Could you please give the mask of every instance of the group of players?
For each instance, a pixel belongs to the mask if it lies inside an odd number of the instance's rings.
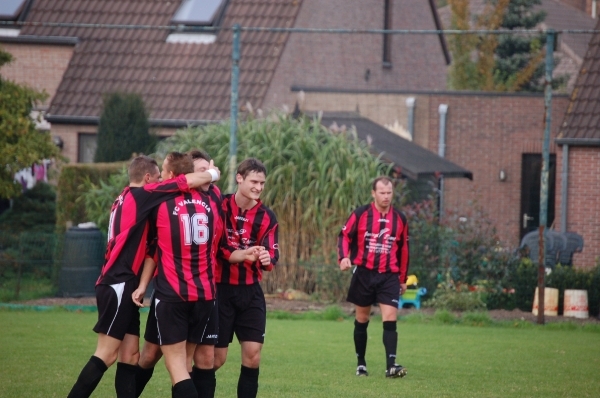
[[[225,363],[229,346],[235,333],[241,345],[242,361],[237,390],[238,397],[257,397],[260,357],[266,329],[266,305],[261,285],[262,271],[271,271],[278,261],[277,221],[273,212],[261,203],[260,198],[266,179],[266,167],[258,160],[250,157],[239,164],[236,174],[237,191],[224,196],[213,183],[220,178],[220,171],[205,152],[195,150],[188,153],[171,152],[165,157],[161,173],[155,160],[145,156],[136,157],[129,166],[129,184],[116,199],[111,209],[105,262],[96,285],[98,321],[93,330],[99,335],[96,351],[83,368],[68,398],[89,397],[108,368],[118,360],[115,381],[117,398],[139,397],[153,374],[154,367],[163,355],[171,380],[173,398],[214,397],[216,386],[215,372]],[[342,272],[355,266],[347,300],[355,305],[354,341],[357,359],[356,376],[368,376],[365,358],[368,327],[372,305],[377,303],[381,310],[383,325],[383,340],[386,356],[386,378],[405,377],[407,369],[396,363],[398,297],[405,292],[409,258],[407,218],[392,206],[394,181],[384,176],[373,181],[371,194],[374,202],[354,209],[338,236],[338,262]],[[139,351],[140,321],[139,310],[152,277],[154,284],[143,349]]]
[[[206,153],[195,150],[188,153],[171,152],[166,156],[160,173],[157,162],[146,155],[133,159],[128,169],[129,184],[115,200],[111,209],[105,262],[96,285],[98,321],[93,330],[99,335],[96,351],[83,368],[69,394],[69,398],[90,397],[106,370],[117,361],[115,384],[117,397],[139,397],[153,374],[154,367],[163,355],[171,380],[173,398],[213,397],[216,389],[215,372],[225,363],[229,346],[235,333],[241,345],[242,363],[237,389],[238,397],[253,397],[257,396],[260,358],[266,327],[266,305],[260,283],[263,271],[271,271],[278,261],[277,221],[273,212],[261,203],[260,198],[266,179],[266,167],[258,160],[250,157],[239,164],[236,175],[237,191],[223,196],[214,183],[220,178],[220,172]],[[143,349],[139,350],[140,322],[139,307],[143,306],[143,298],[152,278],[154,284]]]

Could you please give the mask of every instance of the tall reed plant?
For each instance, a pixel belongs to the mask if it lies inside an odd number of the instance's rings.
[[[354,130],[334,133],[322,126],[318,118],[295,118],[285,115],[272,115],[263,119],[250,119],[238,124],[238,139],[237,156],[239,161],[249,157],[255,157],[263,161],[268,171],[265,190],[260,199],[277,214],[279,225],[280,262],[274,273],[265,277],[264,286],[270,293],[278,289],[293,288],[309,292],[313,291],[315,282],[315,272],[301,264],[314,263],[315,259],[333,267],[331,254],[335,252],[338,233],[352,210],[358,206],[370,202],[371,183],[374,177],[383,174],[389,174],[392,166],[381,161],[366,143],[358,140]],[[157,149],[159,157],[174,150],[183,152],[195,148],[202,149],[209,153],[221,170],[223,176],[218,184],[224,192],[227,184],[229,141],[229,123],[224,123],[184,129],[160,143]],[[401,195],[404,189],[400,185],[398,190]]]

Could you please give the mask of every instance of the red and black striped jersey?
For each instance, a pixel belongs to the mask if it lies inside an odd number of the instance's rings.
[[[338,236],[338,261],[348,257],[354,265],[363,267],[383,273],[399,273],[400,283],[406,282],[409,263],[408,228],[407,220],[404,214],[392,207],[388,213],[383,214],[378,211],[373,203],[359,207],[352,213]]]
[[[189,191],[186,177],[183,175],[178,178],[160,183],[148,184],[142,187],[126,187],[113,203],[110,215],[108,231],[108,242],[105,254],[105,261],[96,284],[113,284],[123,282],[135,277],[139,277],[145,256],[148,230],[148,217],[152,210],[166,199],[176,196],[180,192]]]
[[[216,279],[218,283],[225,283],[233,285],[250,285],[260,282],[263,270],[271,271],[279,259],[278,238],[278,224],[274,213],[260,201],[251,209],[244,211],[238,206],[235,200],[235,194],[224,195],[222,206],[225,219],[225,235],[220,248]],[[271,259],[269,266],[264,266],[258,261],[254,262],[246,261],[242,263],[231,264],[228,260],[234,250],[244,250],[253,246],[264,246],[269,252]]]
[[[155,211],[155,218],[158,241],[158,272],[155,282],[155,294],[158,299],[173,302],[188,301],[211,300],[215,299],[215,274],[217,250],[223,233],[223,221],[221,211],[220,191],[212,184],[210,189],[206,192],[193,190],[188,193],[182,194],[161,204]]]

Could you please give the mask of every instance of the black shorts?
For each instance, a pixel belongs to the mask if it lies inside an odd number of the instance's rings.
[[[358,266],[354,271],[347,297],[347,301],[359,306],[364,307],[378,303],[397,307],[400,294],[400,289],[399,274],[395,273],[381,273]]]
[[[234,332],[240,342],[247,341],[263,343],[266,329],[266,304],[261,286],[257,283],[250,285],[241,285],[217,284],[217,298],[219,310],[219,338],[216,347],[221,348],[227,347],[233,340]]]
[[[151,304],[149,310],[144,337],[145,340],[156,345],[160,345],[158,333],[158,328],[155,309],[156,308],[155,303],[154,296],[155,294],[153,290],[150,300]]]
[[[196,344],[215,345],[217,341],[218,333],[218,312],[215,300],[205,301],[183,302],[167,302],[154,298],[154,309],[156,320],[159,345],[169,345],[185,341]]]
[[[95,287],[98,312],[98,321],[93,329],[97,333],[102,333],[122,341],[126,333],[137,336],[140,336],[140,317],[138,308],[132,299],[132,294],[138,286],[138,282],[136,278],[132,278],[125,282],[111,285],[100,284]]]

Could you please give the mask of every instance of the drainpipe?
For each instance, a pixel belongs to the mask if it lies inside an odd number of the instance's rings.
[[[440,116],[439,123],[439,134],[438,155],[443,158],[445,157],[446,137],[446,117],[448,109],[448,104],[440,104],[438,110]],[[444,212],[444,179],[442,175],[439,180],[439,215],[440,219],[443,218]]]
[[[410,133],[411,141],[414,141],[414,120],[415,102],[416,98],[414,97],[408,97],[406,100],[406,105],[408,109],[408,118],[407,125],[409,133]]]
[[[594,20],[597,16],[597,0],[593,0],[591,6],[592,4],[592,9],[591,14],[592,12],[592,18],[594,18]]]
[[[560,223],[560,232],[567,232],[567,213],[568,187],[569,165],[569,145],[564,144],[562,148],[562,162],[561,195],[561,207],[560,212],[561,216]]]

